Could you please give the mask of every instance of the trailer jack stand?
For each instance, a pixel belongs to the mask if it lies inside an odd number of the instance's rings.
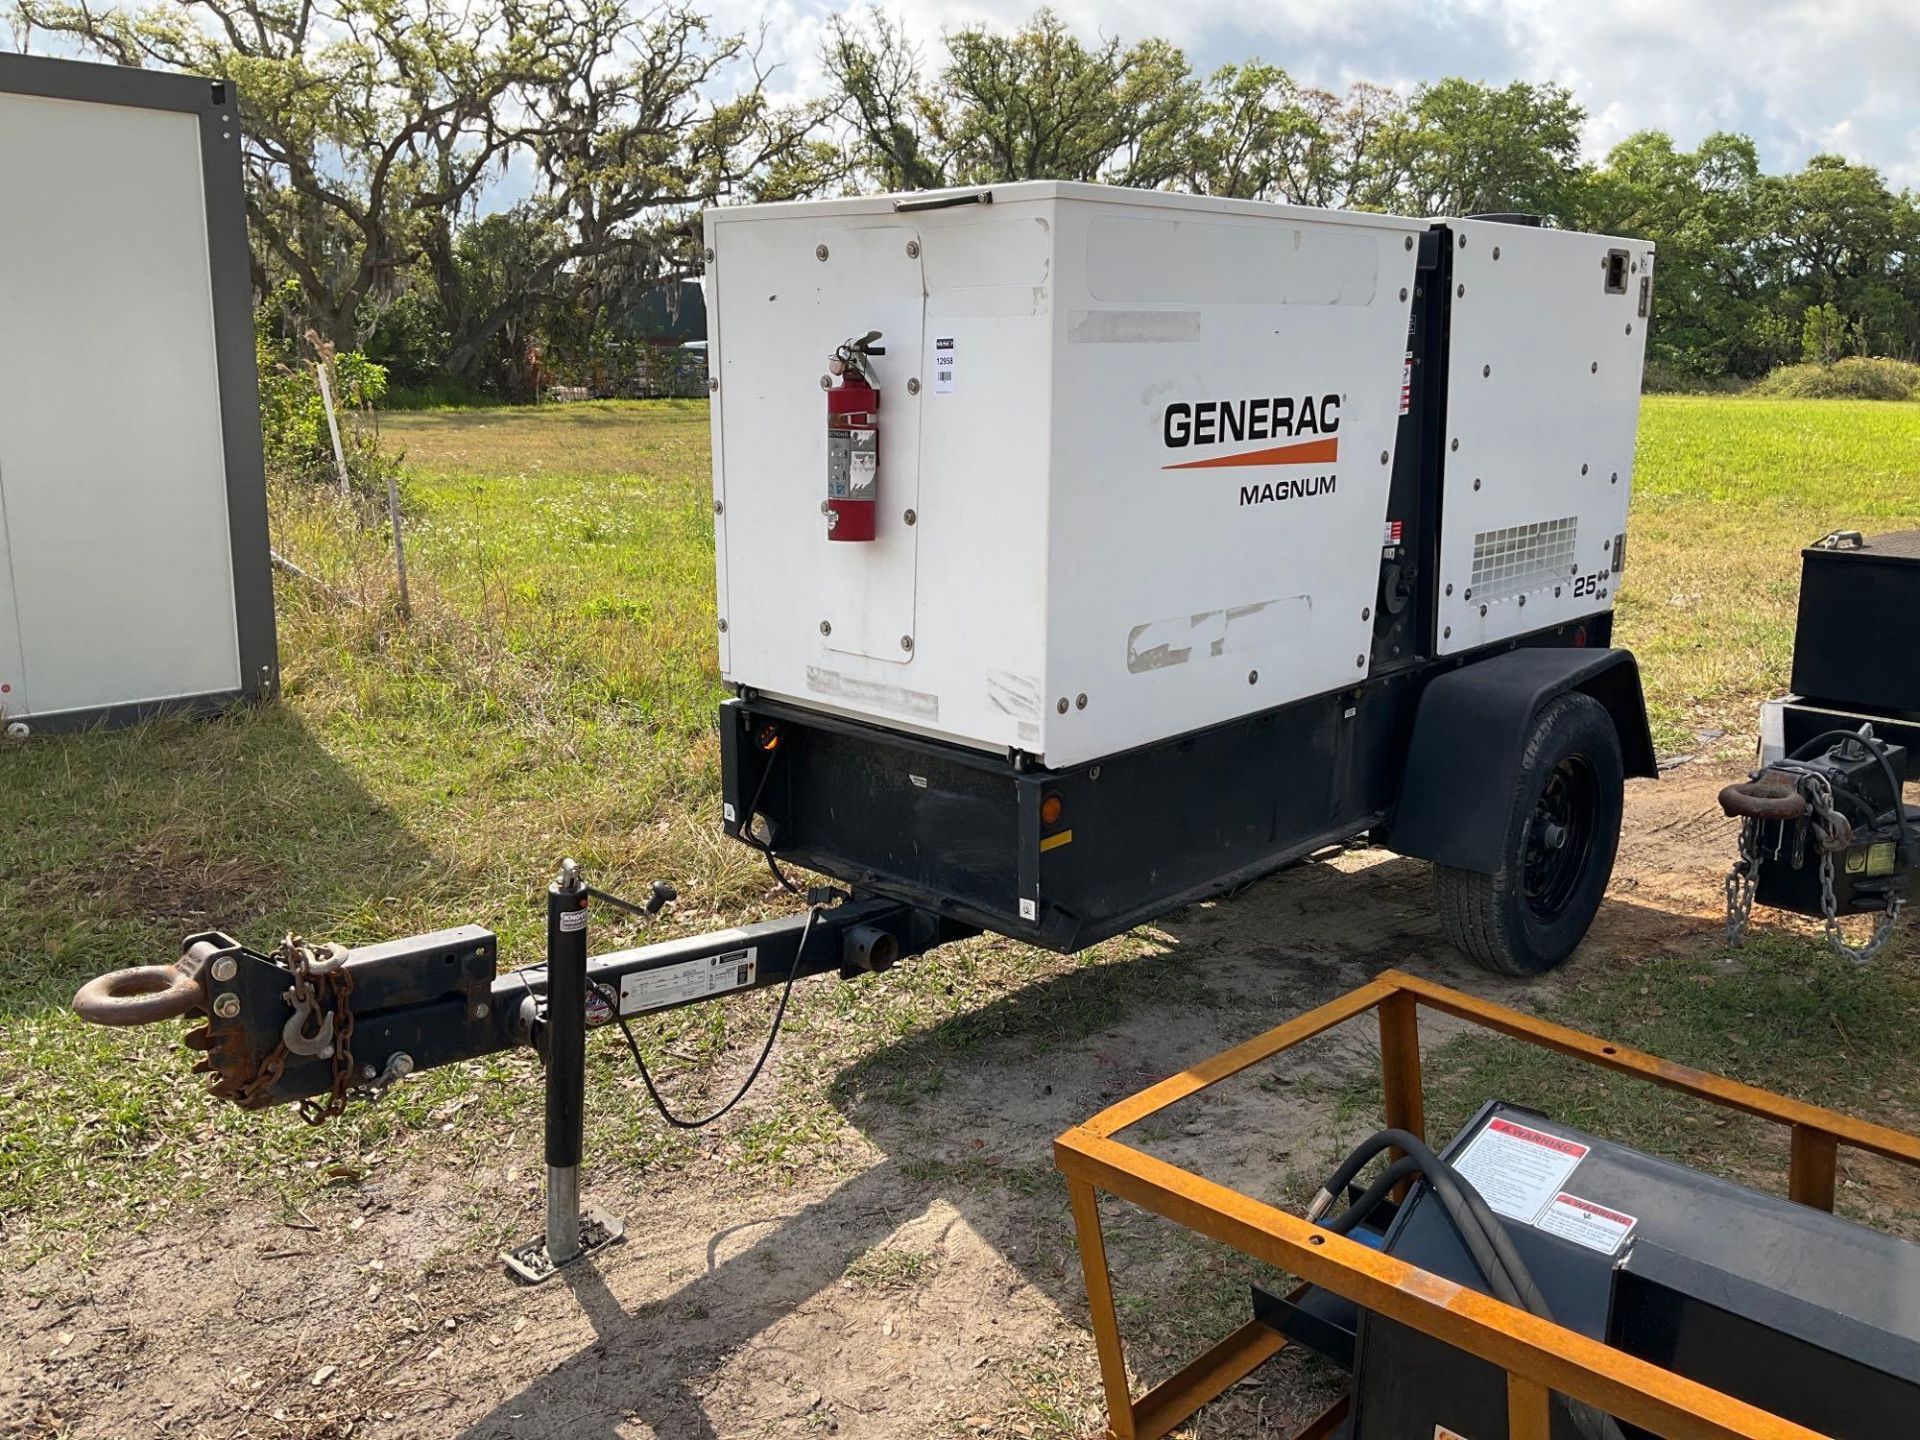
[[[512,1274],[531,1285],[543,1282],[581,1258],[620,1242],[624,1235],[623,1223],[597,1209],[580,1207],[579,1174],[583,1147],[589,892],[576,863],[569,858],[548,890],[548,970],[544,1017],[535,1033],[546,1062],[545,1108],[546,1222],[544,1235],[500,1254]]]

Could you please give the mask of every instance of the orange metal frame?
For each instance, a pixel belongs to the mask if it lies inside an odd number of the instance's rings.
[[[1343,1022],[1377,1011],[1386,1124],[1425,1136],[1418,1011],[1423,1006],[1524,1042],[1788,1127],[1791,1135],[1788,1194],[1796,1202],[1832,1210],[1838,1148],[1846,1146],[1920,1168],[1920,1139],[1601,1040],[1400,972],[1388,971],[1361,988],[1128,1098],[1057,1138],[1054,1159],[1067,1179],[1113,1440],[1158,1440],[1287,1345],[1285,1339],[1252,1320],[1136,1400],[1128,1380],[1098,1208],[1098,1192],[1116,1196],[1501,1367],[1507,1374],[1510,1440],[1549,1440],[1550,1393],[1561,1392],[1670,1440],[1818,1440],[1817,1433],[1262,1203],[1115,1140],[1119,1131]],[[1321,1440],[1341,1423],[1344,1399],[1294,1438]]]

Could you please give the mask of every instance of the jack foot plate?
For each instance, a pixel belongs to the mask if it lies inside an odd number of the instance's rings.
[[[622,1241],[624,1237],[624,1226],[620,1221],[591,1206],[580,1213],[580,1248],[576,1255],[557,1265],[551,1260],[545,1235],[521,1246],[500,1252],[500,1256],[512,1273],[526,1284],[537,1284],[550,1279],[566,1266]]]

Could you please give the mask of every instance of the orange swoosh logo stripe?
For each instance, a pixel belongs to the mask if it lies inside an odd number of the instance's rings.
[[[1210,457],[1205,459],[1163,466],[1163,470],[1178,470],[1256,466],[1273,466],[1335,462],[1338,457],[1338,437],[1328,437],[1257,450]]]

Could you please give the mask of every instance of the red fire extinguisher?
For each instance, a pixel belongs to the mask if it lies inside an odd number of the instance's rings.
[[[876,536],[879,466],[878,424],[879,388],[869,358],[886,352],[875,344],[881,332],[875,331],[840,345],[828,363],[832,379],[827,392],[827,496],[824,507],[829,541],[873,541]]]

